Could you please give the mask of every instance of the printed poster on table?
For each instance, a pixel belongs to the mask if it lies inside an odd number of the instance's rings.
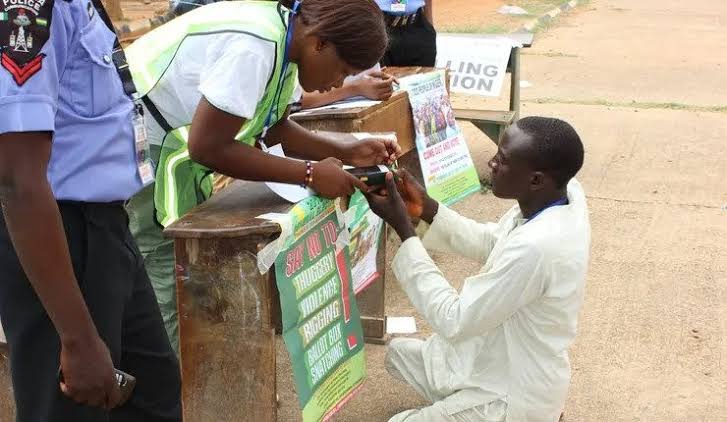
[[[371,210],[365,197],[359,190],[349,200],[349,207],[346,213],[346,218],[349,226],[350,236],[349,250],[350,254],[354,292],[358,294],[379,278],[380,274],[377,269],[376,263],[380,245],[382,241],[382,234],[385,223]]]
[[[401,84],[408,92],[411,105],[416,136],[416,144],[427,192],[432,198],[445,204],[451,204],[458,201],[480,189],[480,182],[466,143],[456,121],[445,85],[444,70],[402,78]]]
[[[290,356],[298,395],[304,422],[327,420],[347,402],[361,387],[365,377],[365,364],[363,336],[359,313],[354,295],[347,244],[348,234],[343,214],[332,201],[312,197],[304,200],[293,208],[294,234],[292,243],[278,255],[275,266],[277,284],[280,293],[284,340]]]

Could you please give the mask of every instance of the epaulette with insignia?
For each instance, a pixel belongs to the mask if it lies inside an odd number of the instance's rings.
[[[3,68],[9,72],[18,85],[22,85],[42,68],[42,61],[46,55],[39,53],[49,38],[53,7],[53,0],[3,0],[0,4],[0,62]]]

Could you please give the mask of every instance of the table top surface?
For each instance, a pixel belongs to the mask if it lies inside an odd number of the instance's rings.
[[[176,238],[223,238],[240,237],[250,235],[273,235],[281,233],[279,224],[255,217],[268,213],[284,213],[290,210],[293,205],[274,193],[262,182],[235,181],[207,201],[195,208],[168,227],[165,231],[165,235]]]

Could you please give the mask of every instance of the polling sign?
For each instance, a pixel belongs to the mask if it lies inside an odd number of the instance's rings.
[[[518,46],[512,39],[506,37],[480,38],[473,36],[438,34],[437,41],[437,52],[436,68],[449,68],[450,82],[450,91],[456,92],[495,97],[499,96],[502,88],[511,49]]]

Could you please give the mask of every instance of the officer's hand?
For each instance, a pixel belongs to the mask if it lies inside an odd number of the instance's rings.
[[[62,345],[60,363],[63,378],[60,384],[61,391],[68,397],[77,403],[109,410],[117,406],[121,399],[121,393],[116,380],[112,360],[108,349],[104,342],[96,335],[87,340]]]
[[[342,162],[335,158],[328,158],[317,163],[313,164],[313,181],[310,187],[321,196],[330,199],[352,195],[357,188],[364,192],[368,190],[367,185],[357,178],[346,171],[342,169]]]

